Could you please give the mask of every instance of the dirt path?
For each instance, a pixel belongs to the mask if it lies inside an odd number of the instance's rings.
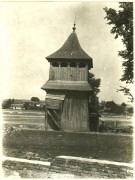
[[[12,178],[16,179],[17,177],[17,179],[26,178],[35,178],[33,179],[37,178],[52,179],[68,179],[66,180],[73,179],[81,179],[79,178],[83,179],[80,177],[78,177],[72,174],[65,174],[45,172],[34,170],[11,170],[4,168],[3,169],[3,177],[6,178]]]

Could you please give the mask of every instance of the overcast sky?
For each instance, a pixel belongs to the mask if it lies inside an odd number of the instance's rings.
[[[42,85],[48,80],[49,72],[49,64],[45,58],[47,56],[51,54],[60,48],[72,32],[73,23],[76,15],[76,32],[80,42],[81,46],[87,54],[93,58],[93,69],[90,71],[95,74],[96,78],[101,78],[101,91],[99,94],[100,101],[103,100],[107,101],[114,100],[116,103],[127,102],[127,97],[124,96],[122,92],[116,92],[116,91],[122,83],[118,80],[121,78],[122,70],[121,65],[122,59],[118,55],[118,51],[123,49],[123,45],[120,39],[114,39],[114,35],[110,33],[111,27],[107,23],[106,19],[104,19],[105,15],[106,15],[103,9],[105,6],[118,9],[118,2],[10,2],[6,3],[2,3],[0,7],[0,13],[1,47],[0,47],[2,58],[2,83],[3,91],[2,98],[8,98],[31,99],[31,97],[36,96],[43,100],[45,97],[45,91],[41,90]]]

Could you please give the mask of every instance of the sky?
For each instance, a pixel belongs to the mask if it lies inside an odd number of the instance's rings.
[[[48,80],[49,74],[49,63],[45,58],[60,48],[72,32],[72,27],[76,16],[76,32],[82,48],[93,60],[93,68],[90,72],[94,73],[96,78],[101,78],[101,83],[100,87],[99,100],[111,101],[112,100],[117,103],[127,102],[127,97],[121,92],[116,92],[120,85],[124,85],[120,80],[122,73],[122,59],[118,55],[118,51],[124,49],[121,39],[114,39],[114,35],[110,33],[111,27],[104,18],[106,15],[103,9],[105,7],[118,9],[118,2],[85,2],[82,1],[78,2],[2,2],[0,6],[0,37],[1,45],[0,50],[1,66],[2,98],[27,99],[31,99],[31,97],[35,96],[42,100],[45,99],[45,92],[41,88],[44,83]]]

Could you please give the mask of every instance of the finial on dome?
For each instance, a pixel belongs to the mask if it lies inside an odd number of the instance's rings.
[[[75,23],[73,28],[72,28],[74,32],[76,29],[75,25],[76,25]]]
[[[76,29],[75,25],[76,27],[76,18],[75,16],[74,27],[72,28],[73,30],[74,32]]]

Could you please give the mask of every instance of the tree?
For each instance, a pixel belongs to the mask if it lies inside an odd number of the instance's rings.
[[[126,113],[126,106],[127,106],[124,102],[121,104],[121,108],[124,110],[122,111]]]
[[[16,101],[15,100],[14,98],[11,100],[12,104]]]
[[[110,110],[110,112],[114,112],[115,109],[117,105],[116,104],[114,101],[106,101],[105,106],[106,108]]]
[[[133,107],[131,107],[127,109],[128,113],[132,114],[133,112]]]
[[[89,72],[88,77],[88,81],[92,88],[93,92],[90,98],[90,101],[89,106],[90,112],[98,112],[99,108],[99,98],[97,96],[100,91],[99,86],[100,88],[100,85],[101,79],[97,78],[99,79],[96,79],[93,73]]]
[[[104,110],[106,103],[106,102],[102,100],[100,103],[100,107],[101,111]]]
[[[23,106],[24,109],[27,110],[30,108],[30,103],[29,102],[25,102]]]
[[[40,99],[37,97],[33,97],[32,96],[31,101],[37,102],[40,102]]]
[[[123,65],[123,74],[120,80],[124,82],[126,82],[126,84],[130,84],[133,83],[133,2],[120,2],[119,5],[119,9],[121,9],[117,11],[111,8],[108,9],[107,7],[105,8],[104,9],[106,13],[106,17],[105,17],[107,20],[109,25],[112,25],[111,33],[114,34],[115,34],[115,39],[119,37],[121,37],[122,41],[124,45],[125,49],[118,52],[119,53],[117,54],[123,58],[122,67]],[[133,102],[133,97],[131,93],[128,91],[130,91],[127,87],[122,87],[119,90],[124,92],[126,96],[127,95],[130,96],[131,101]],[[126,90],[127,89],[129,90]]]
[[[122,102],[121,107],[125,108],[127,106],[126,103]]]
[[[105,111],[110,113],[123,114],[125,110],[123,107],[124,106],[127,104],[123,103],[122,102],[121,106],[117,105],[114,101],[106,101],[105,104],[105,109],[106,107]]]
[[[132,103],[134,98],[133,95],[131,93],[129,88],[120,86],[121,89],[117,90],[118,91],[123,91],[124,95],[128,95],[129,97],[128,98]]]
[[[12,100],[10,99],[6,100],[5,99],[2,103],[2,108],[5,109],[10,108],[12,103]]]

